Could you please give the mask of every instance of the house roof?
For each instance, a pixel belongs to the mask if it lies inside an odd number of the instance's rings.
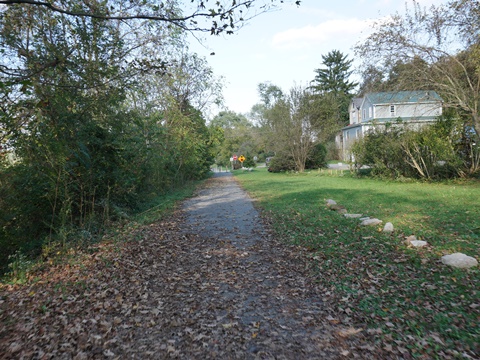
[[[433,102],[442,101],[441,97],[434,91],[430,90],[418,90],[416,91],[398,91],[390,92],[368,93],[364,96],[373,104],[380,104],[403,103]]]
[[[355,109],[360,109],[361,105],[363,101],[363,98],[359,98],[357,97],[352,99],[353,107],[357,108]]]

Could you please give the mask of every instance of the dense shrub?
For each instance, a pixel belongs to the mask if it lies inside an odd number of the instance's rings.
[[[458,177],[461,171],[462,163],[459,155],[455,149],[455,138],[453,130],[453,124],[449,124],[448,121],[442,120],[431,126],[425,128],[420,131],[408,131],[403,134],[402,139],[402,148],[406,163],[410,167],[414,177],[429,179],[442,179]]]
[[[18,161],[14,164],[3,163],[0,170],[0,274],[7,269],[8,257],[18,251],[32,257],[50,254],[85,241],[93,241],[101,236],[106,226],[112,221],[116,221],[135,211],[151,197],[160,195],[189,181],[205,177],[213,160],[203,119],[197,117],[196,124],[192,124],[192,116],[177,115],[175,130],[159,126],[157,118],[141,118],[133,113],[128,116],[117,113],[112,119],[112,124],[108,130],[92,121],[68,124],[63,132],[58,129],[37,134],[35,138],[25,134],[17,139]],[[141,135],[148,125],[148,139]],[[70,139],[71,129],[75,129],[76,136]],[[137,124],[142,124],[141,131]]]
[[[305,167],[307,169],[313,169],[322,168],[327,166],[327,160],[326,162],[327,154],[327,149],[324,144],[320,143],[314,146],[309,155],[306,162]]]
[[[277,172],[292,171],[296,169],[296,165],[294,160],[292,156],[287,154],[277,154],[277,155],[271,158],[268,165],[269,165],[268,170],[270,172]]]
[[[357,172],[363,164],[369,166],[373,175],[392,178],[403,177],[437,180],[464,176],[468,174],[472,175],[479,170],[477,165],[480,153],[471,137],[476,135],[470,134],[469,140],[465,140],[466,134],[465,130],[452,116],[444,116],[431,125],[415,130],[405,125],[398,124],[394,126],[378,128],[355,143],[352,149],[355,159]]]
[[[245,158],[245,160],[243,164],[243,167],[250,168],[254,168],[256,167],[256,163],[254,159],[251,155],[246,155]]]
[[[352,150],[355,160],[355,166],[359,170],[364,164],[372,168],[372,174],[378,176],[391,177],[395,177],[409,169],[405,165],[404,157],[402,153],[400,138],[404,128],[395,127],[374,131],[368,134],[353,145]]]
[[[293,171],[297,170],[295,162],[292,155],[286,154],[280,154],[271,158],[268,165],[268,171],[273,172]],[[319,143],[314,146],[311,150],[307,158],[305,165],[305,169],[314,169],[318,168],[325,167],[327,163],[326,160],[327,151],[324,145]]]

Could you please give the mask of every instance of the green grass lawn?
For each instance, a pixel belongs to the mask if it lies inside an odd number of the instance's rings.
[[[262,168],[251,172],[236,171],[235,175],[245,189],[256,199],[265,216],[269,218],[278,236],[288,242],[300,245],[308,251],[319,288],[324,290],[324,301],[331,304],[346,320],[361,324],[378,333],[379,341],[392,348],[393,352],[400,355],[406,351],[417,357],[436,358],[461,357],[462,350],[474,357],[480,355],[480,269],[459,270],[445,266],[439,261],[442,255],[461,251],[480,260],[480,182],[436,183],[394,182],[352,177],[346,172],[332,177],[328,171],[313,171],[303,174],[271,174]],[[349,213],[359,213],[393,223],[395,230],[392,235],[381,232],[383,226],[371,228],[360,227],[358,219],[348,219],[324,206],[326,199],[331,199],[346,207]],[[413,235],[429,243],[429,247],[418,249],[409,248],[404,243],[405,236]]]

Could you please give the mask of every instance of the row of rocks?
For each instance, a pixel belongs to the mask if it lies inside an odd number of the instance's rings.
[[[364,217],[363,214],[350,214],[344,206],[337,204],[336,200],[328,199],[326,201],[326,205],[329,209],[337,212],[347,218],[359,219],[360,223],[360,226],[376,226],[381,224],[384,222],[376,218]],[[441,260],[443,264],[458,268],[470,268],[478,265],[478,261],[473,257],[460,253],[453,253],[442,257]],[[405,238],[405,243],[407,246],[418,247],[422,247],[429,246],[427,242],[422,240],[418,240],[414,234]],[[384,226],[382,231],[386,233],[390,233],[394,231],[394,227],[391,222],[387,222]]]
[[[375,226],[380,225],[383,221],[376,218],[372,218],[367,216],[363,218],[363,214],[350,214],[344,206],[340,205],[334,200],[328,199],[326,202],[327,207],[332,210],[337,212],[347,218],[357,218],[361,221],[360,226]],[[394,228],[392,223],[389,222],[384,225],[383,232],[393,232]]]

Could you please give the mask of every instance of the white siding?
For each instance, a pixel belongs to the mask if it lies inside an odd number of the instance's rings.
[[[390,105],[395,105],[395,118],[400,117],[413,118],[430,117],[434,117],[442,115],[442,107],[440,103],[436,104],[428,103],[415,103],[413,104],[400,104],[376,105],[375,117],[378,119],[385,118],[391,118]]]
[[[416,118],[421,117],[436,117],[441,115],[442,113],[442,104],[440,103],[435,104],[429,103],[419,103],[414,105],[409,108],[411,116]]]
[[[365,99],[361,107],[363,116],[362,118],[362,122],[373,120],[373,115],[374,117],[373,110],[373,104],[366,99]]]
[[[357,110],[354,106],[350,106],[349,118],[349,122],[350,124],[354,124],[359,123],[359,118],[360,118],[359,114],[359,110]]]

